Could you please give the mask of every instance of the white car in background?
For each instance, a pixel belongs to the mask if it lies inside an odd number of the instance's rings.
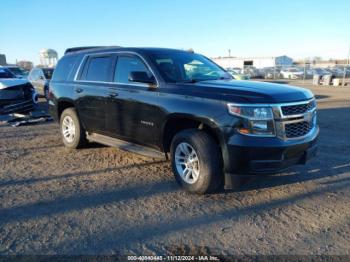
[[[288,68],[286,69],[282,69],[280,73],[284,79],[302,79],[304,75],[304,72],[301,70],[297,68]]]

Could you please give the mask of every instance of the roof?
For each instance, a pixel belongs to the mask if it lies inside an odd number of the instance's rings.
[[[16,65],[3,65],[5,66],[0,66],[0,67],[11,68],[20,68],[20,66]]]
[[[127,47],[111,46],[107,46],[103,47],[101,46],[99,47],[81,47],[69,48],[66,50],[65,55],[73,54],[77,54],[77,53],[81,54],[83,53],[90,54],[88,53],[106,52],[125,51],[136,52],[153,53],[157,53],[178,52],[188,52],[188,51],[177,49],[166,48],[146,47]]]

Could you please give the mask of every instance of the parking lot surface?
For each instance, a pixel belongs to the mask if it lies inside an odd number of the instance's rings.
[[[169,162],[156,159],[151,159],[116,149],[92,144],[87,148],[79,150],[70,150],[63,147],[56,122],[18,127],[0,126],[0,254],[195,254],[329,254],[350,255],[350,87],[311,87],[318,100],[320,129],[319,154],[305,166],[298,166],[278,175],[254,177],[238,190],[202,196],[188,194],[178,187],[173,177]]]

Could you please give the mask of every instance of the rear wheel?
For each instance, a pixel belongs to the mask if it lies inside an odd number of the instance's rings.
[[[73,108],[67,108],[62,112],[60,120],[60,129],[63,142],[66,147],[71,148],[80,148],[82,147],[87,143],[85,131],[80,122],[77,114],[75,109]]]
[[[222,165],[220,149],[214,139],[208,134],[203,131],[193,129],[182,131],[175,135],[171,147],[171,160],[173,172],[178,183],[186,190],[193,193],[203,194],[215,191],[222,184]]]

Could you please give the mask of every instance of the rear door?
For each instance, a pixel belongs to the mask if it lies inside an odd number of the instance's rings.
[[[74,90],[76,97],[78,113],[81,120],[86,130],[92,132],[105,133],[105,126],[107,109],[106,111],[107,100],[109,97],[109,89],[112,83],[115,62],[115,56],[112,54],[101,54],[97,55],[90,55],[84,58],[84,65],[78,77],[78,79],[75,83]]]
[[[137,83],[129,81],[129,74],[133,71],[144,71],[150,76],[152,75],[151,71],[142,59],[138,55],[128,54],[118,54],[114,75],[115,86],[110,88],[111,95],[108,100],[106,126],[108,132],[112,135],[144,145],[154,146],[156,137],[159,133],[158,116],[159,118],[158,101],[158,92],[155,87],[145,83]]]

